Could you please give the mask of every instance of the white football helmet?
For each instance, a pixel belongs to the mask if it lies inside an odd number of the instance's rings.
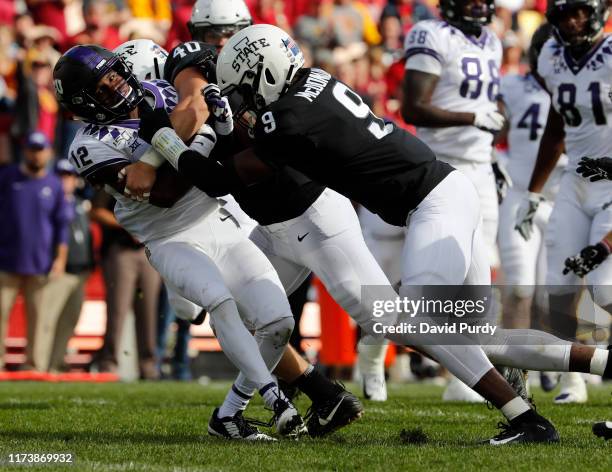
[[[191,18],[188,23],[188,27],[193,39],[205,42],[205,34],[210,33],[218,37],[228,37],[234,34],[240,30],[252,24],[252,17],[244,0],[197,0],[192,10]]]
[[[125,42],[119,46],[113,51],[120,56],[130,68],[139,81],[159,79],[163,78],[164,67],[168,54],[166,50],[151,40],[145,39],[138,39]]]
[[[228,95],[236,89],[252,109],[258,110],[280,98],[292,81],[296,73],[304,64],[304,57],[297,43],[283,30],[275,26],[263,24],[258,24],[243,29],[230,38],[219,54],[216,68],[217,82],[223,95]]]

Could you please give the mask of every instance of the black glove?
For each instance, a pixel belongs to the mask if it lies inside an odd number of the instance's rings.
[[[603,242],[596,243],[597,244],[585,247],[578,255],[565,259],[565,267],[562,273],[565,275],[572,271],[580,277],[583,277],[604,262],[610,253],[608,245]]]
[[[582,157],[576,170],[581,175],[586,178],[590,177],[590,181],[593,182],[606,179],[608,180],[612,180],[612,158],[608,157],[596,158]]]
[[[497,162],[493,162],[492,165],[493,172],[495,177],[497,193],[498,200],[498,204],[501,204],[507,193],[508,188],[512,187],[512,181],[509,175],[504,167]]]
[[[163,108],[153,109],[143,98],[139,105],[139,114],[140,122],[138,134],[140,138],[150,144],[155,133],[160,129],[166,127],[172,128],[169,116]]]

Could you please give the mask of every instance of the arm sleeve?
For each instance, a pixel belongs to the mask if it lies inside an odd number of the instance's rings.
[[[180,155],[178,163],[178,170],[180,175],[187,179],[195,186],[212,197],[218,197],[232,193],[237,193],[242,186],[239,178],[231,162],[223,165],[211,158],[203,158],[197,151],[187,150]]]
[[[430,22],[422,22],[414,26],[407,36],[405,42],[405,47],[406,69],[415,70],[439,76],[445,63],[445,52],[440,35],[441,31],[433,31]]]

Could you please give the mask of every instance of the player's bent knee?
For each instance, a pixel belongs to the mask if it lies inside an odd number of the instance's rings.
[[[258,330],[258,337],[264,337],[270,340],[274,346],[278,346],[279,347],[284,346],[288,343],[294,328],[295,324],[293,317],[284,317],[273,322]]]

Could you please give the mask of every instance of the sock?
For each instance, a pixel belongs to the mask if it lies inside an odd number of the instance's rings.
[[[255,339],[247,329],[239,315],[237,307],[233,300],[226,300],[210,312],[211,323],[214,327],[217,339],[224,353],[233,364],[258,388],[274,382],[272,376],[261,355]]]
[[[280,398],[288,402],[290,401],[286,397],[278,387],[276,383],[273,382],[266,385],[259,390],[259,392],[262,397],[265,404],[268,409],[274,410],[274,404],[276,400]]]
[[[612,350],[608,350],[608,357],[605,369],[603,373],[603,378],[606,379],[612,379]]]
[[[610,352],[607,350],[596,348],[591,359],[589,373],[597,375],[603,376],[607,365]]]
[[[245,410],[253,395],[248,395],[237,389],[235,385],[233,385],[227,394],[223,403],[219,409],[218,416],[219,418],[232,417],[237,413]]]
[[[532,410],[529,406],[521,397],[517,396],[500,408],[503,415],[512,423],[516,420]]]
[[[335,397],[343,388],[331,381],[314,369],[311,365],[307,370],[294,381],[292,385],[297,386],[302,392],[308,396],[313,403],[323,402],[331,397]]]

